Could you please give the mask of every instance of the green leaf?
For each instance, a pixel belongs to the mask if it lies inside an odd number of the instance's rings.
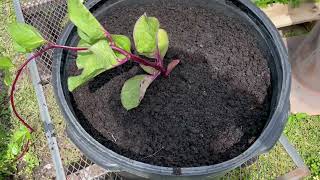
[[[78,44],[78,47],[90,47],[91,45],[84,40],[82,39],[81,38]],[[84,52],[82,51],[78,51],[78,53]]]
[[[10,86],[12,83],[12,79],[11,74],[9,70],[5,70],[4,82],[6,86]]]
[[[153,56],[157,49],[156,47],[157,35],[159,28],[159,22],[157,18],[153,17],[149,17],[148,18],[146,14],[143,14],[137,21],[134,27],[133,34],[134,41],[137,52],[148,57]]]
[[[79,29],[77,29],[78,34],[81,40],[82,40],[87,43],[94,43],[94,40],[90,39],[91,38]]]
[[[105,38],[104,29],[97,20],[90,12],[82,3],[80,0],[68,0],[68,14],[70,19],[77,27],[79,36],[89,44],[93,44],[99,40]]]
[[[39,47],[47,42],[41,35],[37,30],[37,29],[32,26],[22,23],[13,23],[8,26],[8,30],[14,42],[14,46],[17,51],[25,53],[26,52],[31,52],[35,49]]]
[[[11,154],[15,156],[16,155],[19,153],[19,149],[18,144],[14,143],[10,144],[9,145],[9,150]]]
[[[89,51],[80,51],[77,53],[77,57],[76,64],[78,68],[79,69],[83,69],[86,65],[84,64],[91,61],[95,61],[95,57],[92,52],[88,50]],[[78,47],[90,47],[91,45],[86,42],[82,39],[81,39],[78,44]]]
[[[10,140],[9,146],[8,144],[9,149],[8,149],[10,154],[17,155],[21,149],[24,144],[26,140],[30,140],[31,139],[31,135],[28,129],[24,126],[20,126],[20,128],[16,131],[15,131]]]
[[[27,53],[27,50],[18,44],[17,42],[13,41],[13,47],[15,51],[23,53]]]
[[[158,28],[160,27],[159,22],[156,17],[149,17],[148,18],[146,14],[143,14],[137,21],[135,25],[133,34],[136,50],[137,48],[138,53],[148,57],[151,58],[156,58],[157,50],[157,44],[159,49],[162,59],[165,55],[168,49],[169,44],[169,40],[167,32],[163,29]]]
[[[152,67],[143,65],[144,64],[140,64],[140,66],[143,70],[149,74],[152,74],[150,75],[155,74],[160,71],[158,71],[158,70]]]
[[[169,40],[167,32],[163,29],[159,29],[158,34],[158,46],[160,53],[161,57],[164,58],[164,57],[167,52],[169,45]]]
[[[103,61],[106,68],[112,68],[113,65],[117,65],[118,61],[117,62],[117,58],[115,54],[109,45],[108,41],[106,40],[100,40],[95,44],[88,49],[93,52],[97,57]]]
[[[10,69],[14,67],[14,65],[11,60],[10,58],[6,57],[0,57],[0,70],[4,70],[4,82],[6,86],[10,86],[12,82],[11,74]]]
[[[13,68],[11,67],[15,67],[14,66],[11,59],[8,57],[0,57],[0,69],[7,70]]]
[[[113,34],[111,35],[113,40],[116,45],[117,46],[124,50],[128,52],[131,52],[131,44],[130,40],[127,36],[123,35],[117,35]],[[124,59],[125,57],[124,55],[116,51],[115,52],[116,56],[120,59]]]
[[[78,56],[76,62],[79,69],[83,69],[82,73],[80,75],[76,76],[72,76],[68,78],[68,87],[69,91],[72,91],[84,84],[98,75],[103,72],[117,66],[122,63],[119,61],[117,61],[117,57],[109,45],[107,40],[100,40],[89,48],[89,50],[84,52],[78,53]],[[85,43],[80,41],[78,45],[85,45]]]
[[[132,109],[138,106],[143,98],[145,94],[146,90],[153,81],[157,76],[145,75],[137,75],[133,77],[126,81],[122,88],[121,93],[121,101],[124,108],[128,110]]]
[[[20,126],[19,130],[14,133],[12,137],[12,142],[14,142],[20,145],[22,145],[25,139],[30,139],[31,137],[31,135],[28,129],[24,126]]]
[[[78,69],[82,69],[89,65],[91,62],[92,61],[96,61],[96,55],[94,55],[91,51],[88,51],[84,52],[78,53],[76,61],[76,66],[77,64]]]

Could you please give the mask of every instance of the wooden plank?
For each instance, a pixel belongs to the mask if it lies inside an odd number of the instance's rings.
[[[299,7],[294,8],[289,5],[279,4],[274,4],[266,8],[262,8],[262,9],[275,25],[278,28],[302,23],[307,22],[318,20],[320,20],[320,3],[301,3]]]

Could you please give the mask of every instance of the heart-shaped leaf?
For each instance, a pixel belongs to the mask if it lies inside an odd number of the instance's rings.
[[[160,53],[160,54],[163,59],[166,54],[169,46],[169,40],[167,32],[163,29],[159,29],[157,36],[158,46]]]
[[[118,35],[112,34],[111,36],[113,40],[116,45],[117,46],[124,50],[128,52],[131,52],[131,42],[129,38],[127,36],[123,35]],[[122,54],[116,51],[115,52],[116,56],[120,59],[122,59],[126,57]]]
[[[30,140],[31,139],[31,135],[28,129],[24,126],[20,126],[20,127],[17,131],[16,130],[12,136],[8,145],[8,148],[9,156],[14,156],[18,155],[22,147],[26,140]]]
[[[149,17],[145,14],[144,13],[137,21],[134,27],[133,34],[134,41],[137,52],[143,55],[149,56],[149,55],[154,53],[155,51],[156,53],[156,43],[157,35],[159,28],[159,22],[157,18],[153,17]]]
[[[151,75],[137,75],[127,80],[123,86],[121,92],[121,101],[123,106],[126,110],[130,110],[138,106],[143,98],[145,94],[146,90],[153,81],[158,75],[153,76]]]
[[[12,141],[20,145],[22,145],[25,139],[29,140],[31,137],[31,135],[28,129],[24,126],[20,126],[19,130],[14,133],[12,137]]]
[[[158,46],[160,53],[162,59],[165,55],[168,49],[169,43],[168,35],[166,31],[163,29],[159,29],[160,25],[158,19],[154,17],[149,17],[145,14],[144,13],[137,21],[134,27],[133,37],[134,37],[135,46],[137,50],[138,53],[147,57],[152,58],[157,58],[157,46]]]
[[[68,13],[69,17],[73,24],[78,28],[78,32],[79,36],[89,44],[93,44],[99,40],[105,38],[105,30],[97,20],[90,12],[82,3],[80,0],[68,0]]]
[[[14,67],[14,66],[10,58],[8,57],[3,56],[1,57],[0,58],[0,69],[6,70],[11,68]]]
[[[99,41],[90,47],[88,51],[86,51],[78,53],[78,56],[76,61],[78,69],[83,69],[83,70],[81,74],[77,76],[73,76],[68,78],[68,87],[69,91],[72,91],[84,84],[98,75],[103,72],[117,66],[118,65],[122,63],[119,61],[117,61],[117,57],[109,45],[107,40],[99,40]],[[86,45],[85,41],[80,41],[78,45],[79,46],[85,47]]]
[[[47,42],[41,35],[37,30],[37,29],[32,26],[22,23],[13,23],[8,26],[8,31],[12,38],[14,42],[14,46],[16,50],[16,51],[24,53],[28,52],[32,52],[35,49],[39,47]]]

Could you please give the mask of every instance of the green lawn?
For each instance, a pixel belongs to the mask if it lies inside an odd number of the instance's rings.
[[[1,121],[0,126],[0,180],[4,178],[4,171],[1,175],[1,165],[7,167],[6,175],[11,175],[20,176],[28,179],[32,178],[39,165],[44,165],[44,162],[50,161],[50,155],[47,146],[45,136],[42,129],[42,123],[39,117],[39,113],[38,106],[33,88],[30,80],[25,73],[23,77],[20,81],[16,93],[16,102],[18,106],[18,110],[29,122],[36,131],[32,136],[32,145],[28,155],[24,157],[23,161],[17,163],[5,164],[2,162],[12,162],[12,158],[2,160],[8,156],[3,155],[8,153],[8,144],[12,139],[12,135],[20,129],[20,125],[15,117],[11,116],[11,112],[8,103],[0,103],[0,117]],[[301,114],[291,116],[285,130],[285,134],[298,150],[312,171],[312,177],[309,179],[320,180],[320,116],[309,116]],[[293,163],[278,143],[275,148],[267,154],[260,156],[258,163],[246,168],[238,169],[228,174],[235,179],[240,172],[245,175],[243,179],[249,179],[254,178],[261,179],[262,174],[267,175],[264,179],[271,179],[277,176],[285,173],[294,168]],[[15,20],[15,18],[11,0],[0,0],[0,9],[3,11],[0,14],[0,22],[2,25],[0,28],[0,40],[2,48],[0,47],[1,53],[14,59],[17,66],[22,63],[24,58],[15,54],[9,37],[6,31],[7,25]],[[64,129],[64,124],[58,108],[55,103],[52,91],[52,87],[50,85],[45,88],[48,105],[52,119],[55,123],[58,137],[63,137]],[[68,143],[66,139],[58,139],[65,142],[62,151],[65,164],[74,161],[78,158],[78,152]],[[0,99],[7,97],[7,89],[0,84]]]
[[[302,3],[306,1],[304,0],[250,0],[253,2],[258,6],[262,8],[264,8],[275,3],[286,4],[288,4],[292,6],[293,7],[297,7]],[[320,2],[319,0],[309,0],[309,2]]]
[[[15,143],[14,140],[13,134],[19,132],[20,126],[18,121],[11,113],[8,103],[0,103],[0,117],[1,121],[0,126],[0,137],[1,141],[0,146],[0,180],[5,176],[12,176],[19,177],[32,178],[33,169],[39,165],[39,161],[35,152],[35,146],[31,145],[29,152],[24,157],[22,161],[18,162],[13,161],[18,151],[23,145],[23,143]],[[24,74],[17,87],[15,99],[18,105],[18,109],[21,114],[29,120],[32,120],[31,125],[36,128],[41,128],[38,107],[34,91],[30,80],[26,74]],[[13,50],[11,41],[6,31],[7,29],[7,25],[15,20],[15,14],[13,8],[12,0],[0,0],[0,7],[1,11],[0,16],[0,24],[1,22],[0,32],[1,54],[14,59],[14,63],[17,65],[24,61],[24,58],[15,54]],[[0,98],[6,101],[8,100],[8,88],[1,83],[0,88]],[[18,149],[10,147],[10,144],[14,144],[18,145]],[[37,134],[33,134],[32,140],[38,139]]]
[[[309,116],[305,114],[296,114],[298,115],[293,115],[288,119],[288,124],[285,130],[285,134],[287,135],[291,142],[298,150],[305,162],[310,168],[312,175],[313,179],[320,180],[320,130],[320,116]]]
[[[305,114],[297,114],[295,115],[291,115],[289,119],[286,127],[284,132],[290,141],[296,148],[303,159],[310,169],[312,173],[312,175],[306,179],[319,180],[320,178],[320,135],[320,116],[309,116]],[[296,167],[291,159],[285,151],[283,147],[278,143],[271,151],[266,154],[260,156],[258,162],[246,168],[241,168],[243,179],[274,179],[280,175],[283,175],[292,170]],[[233,178],[230,179],[237,179],[240,169],[238,169],[228,174]]]

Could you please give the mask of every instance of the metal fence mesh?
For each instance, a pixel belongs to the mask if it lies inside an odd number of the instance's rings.
[[[41,78],[51,117],[54,124],[59,147],[64,167],[65,173],[68,179],[121,179],[116,173],[112,173],[96,165],[88,159],[69,141],[65,132],[66,127],[57,105],[53,96],[53,91],[51,83],[52,57],[53,51],[50,50],[42,55],[40,60],[37,61],[38,70]],[[66,0],[21,0],[21,6],[26,23],[31,24],[39,30],[45,38],[52,42],[56,42],[58,39],[65,25],[68,21],[66,14]],[[282,146],[278,143],[274,149],[267,154],[262,155],[250,163],[245,165],[230,172],[220,179],[273,179],[292,170],[296,167]],[[54,178],[54,173],[51,178],[50,175],[47,179]]]
[[[65,0],[30,0],[26,1],[26,0],[21,3],[22,9],[26,23],[30,24],[39,29],[44,37],[48,40],[52,42],[56,42],[60,35],[63,30],[64,26],[68,20],[66,14],[66,8],[67,8]],[[49,50],[41,56],[42,61],[38,61],[38,67],[40,75],[43,80],[50,81],[51,75],[52,61],[51,57],[54,50]]]

